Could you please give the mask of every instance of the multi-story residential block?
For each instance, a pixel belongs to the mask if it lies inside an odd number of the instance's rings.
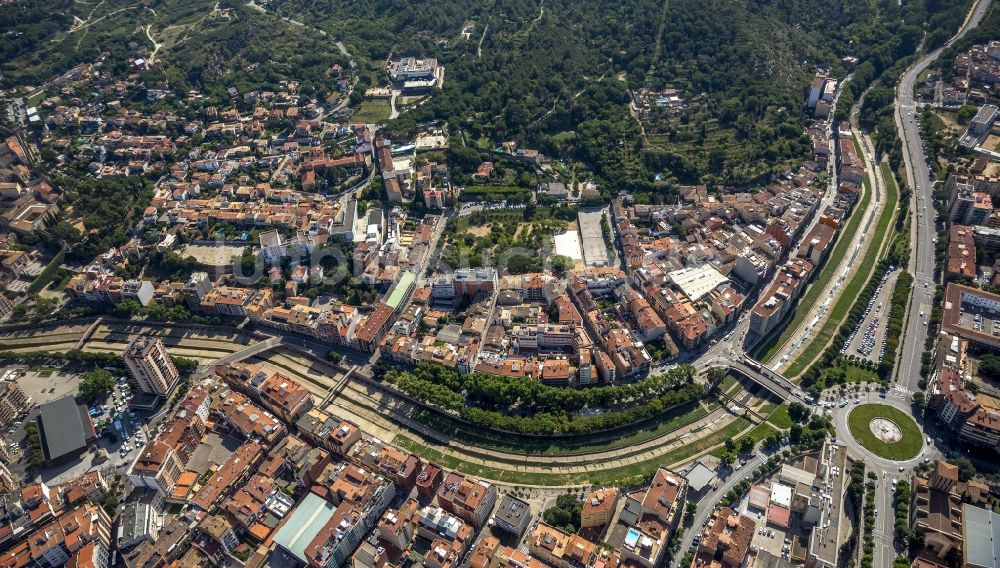
[[[271,533],[277,520],[281,519],[294,507],[295,501],[282,491],[280,487],[269,477],[259,473],[251,476],[249,480],[237,489],[233,493],[225,502],[222,507],[243,531],[257,541],[264,541]]]
[[[215,416],[219,423],[227,425],[233,428],[245,437],[265,445],[272,446],[285,435],[286,428],[278,419],[262,408],[254,404],[244,395],[234,390],[223,388],[214,399],[211,406],[211,414]]]
[[[413,522],[416,526],[416,534],[432,543],[430,560],[439,566],[445,564],[448,559],[454,561],[462,557],[473,539],[475,532],[471,526],[459,519],[449,514],[440,507],[425,506],[413,515]]]
[[[762,296],[751,312],[750,330],[760,336],[765,336],[778,325],[791,309],[803,289],[812,272],[813,266],[811,262],[801,258],[790,262],[783,266],[773,285]]]
[[[29,409],[29,399],[15,381],[10,380],[0,382],[0,428],[6,428],[13,422],[22,416]]]
[[[41,568],[61,568],[67,566],[75,558],[96,561],[98,566],[106,566],[110,541],[111,520],[103,509],[95,505],[84,504],[39,527],[12,549],[4,553],[2,565],[15,567],[26,566],[35,566]]]
[[[938,461],[929,478],[914,477],[910,509],[910,522],[913,529],[923,540],[925,548],[940,560],[946,558],[952,550],[961,552],[964,542],[962,528],[962,497],[959,491],[958,467],[943,461]]]
[[[652,568],[660,564],[665,553],[670,536],[677,526],[682,515],[687,492],[687,482],[683,477],[661,467],[654,475],[651,485],[646,489],[633,492],[626,496],[625,506],[618,521],[630,526],[629,535],[620,551],[622,560],[629,560],[647,568]]]
[[[498,277],[497,272],[494,268],[489,267],[485,268],[474,268],[460,269],[455,271],[452,276],[452,280],[454,288],[454,297],[466,297],[473,298],[480,294],[491,294],[498,289]]]
[[[528,549],[530,554],[545,564],[557,568],[576,568],[589,566],[595,557],[597,548],[595,544],[576,534],[571,535],[559,529],[540,521],[535,529],[528,537]]]
[[[602,527],[608,524],[614,516],[619,498],[620,492],[617,488],[606,488],[593,491],[585,498],[581,515],[581,528],[587,528]]]
[[[211,512],[223,505],[221,497],[234,487],[238,486],[250,477],[264,455],[264,449],[261,445],[251,442],[243,444],[230,455],[201,487],[189,502],[198,511]]]
[[[133,487],[151,489],[165,496],[170,495],[178,478],[183,471],[183,466],[173,448],[158,440],[154,440],[146,446],[133,463],[129,472],[128,478]]]
[[[386,303],[379,303],[369,315],[363,319],[357,328],[351,343],[358,348],[370,352],[376,349],[391,327],[393,322],[393,317],[397,311]]]
[[[329,490],[324,492],[328,500],[311,491],[296,507],[287,521],[274,535],[274,542],[301,562],[316,568],[331,568],[342,565],[347,561],[377,522],[396,494],[394,485],[372,473],[353,466],[339,465],[335,467],[331,464],[331,470],[328,479],[332,480]]]
[[[214,284],[206,272],[193,272],[181,291],[189,308],[193,310],[200,310],[202,301],[214,287]]]
[[[152,544],[156,539],[159,532],[159,521],[157,513],[149,499],[134,499],[127,502],[118,523],[119,527],[116,545],[118,549],[124,551],[145,542]]]
[[[298,432],[301,437],[342,457],[348,456],[352,447],[362,439],[362,432],[355,423],[337,418],[320,409],[313,408],[300,417],[296,424]]]
[[[444,474],[442,468],[438,465],[432,462],[428,462],[417,476],[416,484],[419,495],[421,499],[428,500],[432,499],[436,494],[444,478]]]
[[[947,197],[947,207],[949,211],[949,220],[953,223],[965,225],[984,225],[992,213],[993,209],[991,196],[988,192],[977,188],[978,186],[992,187],[992,184],[984,184],[977,179],[950,173],[945,185],[945,193]]]
[[[129,568],[164,568],[174,561],[184,557],[191,548],[190,534],[195,530],[196,525],[187,515],[178,515],[164,526],[154,543],[143,543],[133,548],[123,555],[124,564]]]
[[[257,294],[254,290],[245,288],[238,288],[227,286],[221,286],[211,290],[202,298],[200,306],[202,311],[233,317],[246,317],[252,301],[256,298]]]
[[[260,365],[232,364],[216,371],[232,386],[251,395],[260,404],[286,422],[295,422],[304,414],[312,409],[313,400],[310,392],[295,380],[277,372],[264,370]]]
[[[502,499],[496,514],[494,516],[494,526],[500,529],[519,537],[524,534],[532,517],[532,513],[529,504],[507,493]]]
[[[932,386],[928,404],[930,409],[937,412],[938,420],[953,431],[957,431],[959,440],[968,444],[997,450],[1000,446],[1000,414],[994,407],[985,405],[981,399],[997,400],[985,394],[978,397],[965,389],[963,380],[957,369],[950,367],[942,367],[937,374],[935,382]]]
[[[946,264],[946,277],[950,279],[960,278],[972,281],[976,278],[976,262],[977,254],[975,240],[973,236],[973,228],[967,225],[953,224],[949,230],[948,251],[948,256]]]
[[[417,512],[418,506],[417,501],[411,499],[403,503],[399,510],[388,509],[383,514],[378,523],[379,539],[387,543],[399,551],[408,550],[416,535],[416,528],[413,519]]]
[[[756,529],[756,525],[753,519],[738,514],[728,508],[717,508],[710,519],[703,536],[692,564],[692,568],[738,568],[743,565],[750,551],[750,544]]]
[[[144,392],[160,396],[166,396],[174,387],[179,379],[179,372],[171,360],[162,341],[162,339],[141,336],[133,339],[126,348],[123,355],[125,363],[139,387]]]
[[[451,472],[446,478],[437,492],[437,499],[440,506],[445,510],[455,515],[478,528],[483,526],[492,511],[497,499],[498,493],[496,486],[484,481],[464,476],[456,472]]]
[[[225,515],[212,514],[204,518],[198,526],[198,531],[193,538],[193,545],[203,552],[207,557],[217,562],[224,562],[235,550],[239,546],[240,541],[232,524]]]

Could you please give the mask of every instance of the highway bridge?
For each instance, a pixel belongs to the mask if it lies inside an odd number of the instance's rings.
[[[220,365],[225,365],[245,360],[275,347],[282,343],[283,337],[271,337],[270,339],[255,343],[235,352],[218,359],[208,364],[199,365],[192,375],[191,379],[197,381],[205,378],[213,374],[216,367]]]
[[[779,373],[745,356],[744,358],[728,362],[730,369],[751,380],[784,401],[789,402],[798,402],[807,405],[806,395],[786,378]]]

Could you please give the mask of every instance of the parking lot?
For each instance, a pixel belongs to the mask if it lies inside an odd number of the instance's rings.
[[[74,463],[43,469],[38,477],[47,483],[61,483],[95,469],[108,470],[123,467],[132,461],[148,440],[148,432],[140,417],[129,410],[127,405],[132,393],[125,377],[119,372],[115,374],[116,384],[115,389],[103,405],[91,405],[90,410],[91,419],[98,434],[97,444],[93,446]],[[24,418],[4,433],[5,440],[12,444],[22,445],[24,437],[24,424],[36,419],[39,413],[38,406],[68,396],[75,396],[78,391],[79,375],[51,369],[27,371],[17,379],[18,384],[34,405]],[[19,463],[11,468],[24,473],[24,463]]]
[[[64,373],[53,370],[29,371],[17,379],[17,383],[25,394],[38,406],[69,395],[76,395],[79,376],[73,373]]]
[[[893,270],[884,276],[876,292],[865,309],[864,316],[855,329],[845,342],[840,351],[841,355],[854,356],[876,363],[881,362],[884,352],[891,297],[899,271]]]
[[[977,332],[996,336],[1000,336],[1000,317],[990,311],[963,303],[961,312],[959,316],[958,325]]]

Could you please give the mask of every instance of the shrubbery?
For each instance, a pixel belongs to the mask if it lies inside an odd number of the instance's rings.
[[[886,332],[886,346],[884,356],[879,368],[880,375],[885,378],[891,375],[903,327],[904,319],[913,283],[913,277],[908,271],[902,271],[898,277],[892,293]]]
[[[664,374],[630,384],[579,389],[547,386],[529,378],[505,378],[479,373],[460,374],[454,370],[438,365],[420,364],[412,371],[380,366],[375,373],[409,395],[457,415],[476,426],[526,434],[582,434],[620,427],[658,415],[671,407],[697,399],[703,393],[703,388],[693,382],[694,370],[691,366],[676,367]],[[580,410],[619,407],[617,411],[583,416],[578,415]]]

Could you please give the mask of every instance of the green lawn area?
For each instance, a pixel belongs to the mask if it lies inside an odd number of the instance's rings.
[[[922,447],[922,433],[915,421],[902,411],[890,406],[879,404],[864,404],[853,408],[848,417],[849,427],[852,435],[860,444],[870,451],[883,458],[898,460],[910,459],[918,455]],[[870,428],[870,421],[877,417],[886,418],[898,425],[903,435],[899,441],[892,443],[883,442],[874,436]]]
[[[731,374],[727,374],[724,378],[722,382],[719,386],[719,391],[726,394],[732,396],[731,390],[732,391],[734,387],[739,386],[738,380],[735,376]]]
[[[735,440],[737,448],[740,446],[740,442],[745,438],[749,438],[753,440],[755,444],[766,438],[772,434],[778,432],[771,425],[766,422],[759,425],[744,435]],[[721,457],[725,452],[725,447],[719,447],[712,451],[711,454],[716,457]]]
[[[786,429],[791,428],[793,422],[789,414],[787,404],[782,404],[769,416],[768,421],[771,424],[781,429]]]
[[[866,176],[863,195],[860,201],[856,205],[848,223],[838,236],[833,250],[825,262],[821,271],[812,281],[806,291],[797,303],[792,319],[783,327],[783,331],[779,334],[773,335],[761,343],[755,351],[762,362],[770,362],[775,356],[780,347],[786,343],[798,332],[798,328],[803,322],[808,314],[810,309],[820,301],[820,295],[826,288],[834,276],[839,273],[840,267],[848,251],[850,244],[862,221],[863,212],[868,208],[872,195]]]
[[[350,118],[351,122],[365,123],[372,124],[384,123],[389,118],[391,111],[391,107],[389,101],[385,99],[368,99],[361,102],[352,114]]]
[[[873,234],[866,237],[876,245],[868,248],[858,265],[851,280],[842,288],[836,302],[820,330],[814,334],[810,343],[804,348],[799,356],[784,373],[787,378],[799,377],[824,350],[868,282],[881,256],[881,244],[890,241],[898,198],[898,189],[895,183],[887,183],[886,191],[887,195],[886,205],[880,215]],[[864,179],[866,191],[870,191],[870,182],[867,174]]]
[[[45,91],[39,91],[26,100],[26,106],[30,108],[31,107],[37,107],[44,99],[45,95]]]
[[[571,474],[516,471],[513,466],[504,469],[476,464],[445,455],[414,440],[402,435],[397,435],[393,443],[403,449],[410,451],[427,460],[431,460],[447,468],[499,482],[538,485],[561,485],[589,483],[596,485],[609,485],[626,478],[653,473],[659,466],[667,466],[681,463],[696,455],[720,445],[727,439],[736,436],[750,424],[747,420],[740,418],[709,436],[685,445],[661,458],[656,458],[620,467],[604,469],[587,474]]]
[[[763,416],[768,416],[778,408],[778,404],[773,402],[765,402],[758,408],[757,413]]]
[[[838,359],[832,367],[824,369],[821,374],[821,378],[824,382],[830,373],[838,373],[843,372],[847,383],[858,383],[871,382],[880,383],[882,380],[875,371],[869,370],[850,363],[842,359]]]

